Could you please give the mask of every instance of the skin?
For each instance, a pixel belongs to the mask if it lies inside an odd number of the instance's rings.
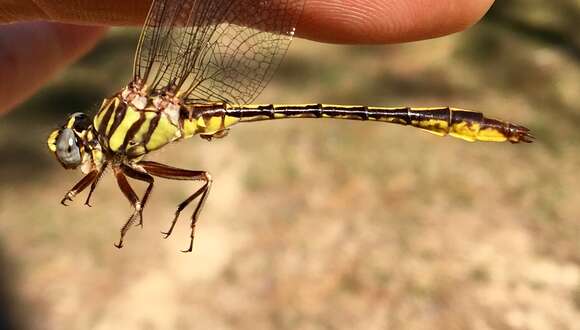
[[[150,1],[146,0],[63,0],[59,1],[45,0],[0,0],[0,24],[15,23],[0,26],[0,95],[0,114],[9,110],[31,95],[54,75],[91,49],[104,34],[108,25],[140,25],[145,18]],[[297,29],[297,36],[323,42],[359,44],[374,44],[404,42],[436,37],[464,30],[479,20],[491,6],[494,0],[308,0]]]

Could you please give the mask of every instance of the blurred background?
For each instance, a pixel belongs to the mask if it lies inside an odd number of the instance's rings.
[[[0,328],[15,329],[438,329],[580,329],[580,132],[580,40],[578,32],[580,5],[577,0],[498,0],[484,20],[466,32],[434,40],[391,46],[338,46],[296,40],[276,76],[257,101],[281,103],[303,102],[423,106],[448,105],[470,109],[530,127],[538,141],[530,145],[471,143],[431,135],[415,129],[378,123],[319,120],[291,120],[235,126],[227,138],[209,142],[196,138],[167,147],[148,158],[180,167],[209,170],[216,181],[199,223],[193,254],[179,253],[188,243],[188,209],[171,238],[163,240],[159,231],[167,229],[177,204],[195,188],[189,183],[158,181],[144,216],[145,227],[130,230],[123,250],[112,247],[131,209],[109,175],[95,192],[93,208],[83,207],[84,193],[67,209],[58,203],[81,173],[63,170],[46,149],[45,138],[71,112],[95,113],[101,100],[128,82],[138,29],[116,29],[93,51],[23,105],[0,119],[0,312]]]

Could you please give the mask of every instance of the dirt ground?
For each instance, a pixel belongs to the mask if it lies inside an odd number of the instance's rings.
[[[66,209],[57,202],[81,174],[62,170],[45,149],[45,137],[69,113],[80,111],[94,112],[101,98],[123,85],[129,74],[135,31],[116,30],[89,56],[68,70],[32,100],[0,120],[0,281],[6,281],[4,309],[24,328],[41,329],[580,329],[580,159],[578,145],[580,67],[578,60],[564,50],[528,39],[492,24],[481,24],[462,34],[435,40],[385,47],[335,46],[295,40],[278,74],[257,101],[270,103],[305,102],[414,106],[447,105],[476,110],[531,127],[538,141],[530,145],[471,143],[431,135],[415,129],[384,124],[323,120],[292,120],[239,125],[224,139],[207,142],[197,138],[167,147],[148,158],[176,166],[210,171],[216,181],[199,223],[193,254],[179,253],[188,243],[187,210],[171,238],[163,240],[159,231],[167,229],[177,204],[194,189],[194,184],[158,181],[145,214],[145,228],[132,228],[121,251],[112,246],[131,210],[110,175],[99,185],[92,208],[83,207],[84,195]]]

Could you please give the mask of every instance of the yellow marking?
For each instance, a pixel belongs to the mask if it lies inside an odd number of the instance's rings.
[[[322,114],[321,118],[341,119],[345,119],[360,120],[360,117],[359,117],[355,115],[351,115],[347,114],[343,115],[334,115]],[[304,115],[303,118],[317,118],[314,116],[308,115]],[[298,116],[292,116],[292,118],[296,117],[300,117]]]
[[[94,131],[90,130],[89,131],[88,130],[86,134],[87,140],[87,141],[91,141],[97,138],[93,132]]]
[[[416,126],[423,129],[430,131],[431,131],[435,134],[442,136],[446,135],[448,131],[449,126],[448,122],[444,120],[432,119],[428,119],[426,120],[422,120],[418,122]]]
[[[196,125],[201,128],[206,128],[206,123],[203,117],[198,117],[196,121]]]
[[[208,133],[210,134],[218,131],[222,129],[222,125],[223,121],[221,116],[217,117],[216,115],[216,117],[212,117],[208,118],[205,119],[206,125],[206,129],[204,133]]]
[[[236,117],[226,115],[225,117],[218,116],[208,117],[210,118],[201,116],[197,118],[187,119],[183,121],[183,126],[181,131],[183,138],[188,138],[196,134],[213,134],[217,132],[221,131],[228,127],[233,125],[240,121],[240,119]]]
[[[147,133],[149,129],[151,122],[154,117],[156,117],[157,113],[153,112],[144,112],[145,116],[145,120],[143,124],[140,129],[136,132],[134,138],[133,137],[134,142],[138,143],[138,144],[143,142],[143,139]]]
[[[157,114],[156,112],[146,111],[142,111],[136,110],[137,113],[143,112],[145,116],[145,120],[139,129],[135,134],[132,140],[133,143],[128,145],[127,152],[132,155],[142,155],[146,153],[143,143],[144,138],[148,131],[150,126],[151,121]]]
[[[369,106],[371,107],[366,107],[371,111],[391,111],[395,110],[402,111],[406,110],[408,107],[403,106],[385,107],[375,107]],[[414,108],[416,107],[412,107],[408,110],[418,112],[425,111],[429,111],[441,109],[441,107],[420,107]]]
[[[316,105],[318,104],[310,103],[308,104],[273,104],[273,108],[276,109],[287,107],[311,107]],[[256,105],[252,107],[255,108],[257,108],[265,105]]]
[[[55,130],[51,132],[47,140],[47,144],[50,151],[55,152],[56,152],[56,140],[58,136],[59,132],[59,130]]]
[[[477,137],[478,140],[482,141],[499,142],[503,142],[507,140],[507,138],[504,134],[497,130],[492,128],[487,128],[479,131]]]
[[[102,104],[98,112],[93,121],[93,126],[98,129],[100,126],[104,116],[107,111],[106,111],[112,102],[114,100],[110,99],[105,99]]]
[[[100,110],[94,118],[93,121],[93,128],[94,126],[97,130],[99,128],[104,115],[104,111]]]
[[[459,134],[451,132],[448,134],[453,137],[461,139],[465,141],[471,142],[475,142],[476,140],[476,138]]]
[[[413,107],[409,109],[412,111],[420,112],[423,111],[430,111],[442,108],[440,107]],[[400,108],[395,108],[398,109],[403,109],[407,107],[398,107]]]
[[[150,151],[158,149],[170,142],[172,142],[178,131],[178,128],[171,123],[169,119],[165,116],[161,115],[159,122],[149,141],[147,142],[146,147]]]
[[[94,149],[93,148],[92,153],[91,151],[92,157],[95,163],[100,164],[102,164],[103,160],[103,154],[100,150]]]
[[[114,98],[113,100],[114,106],[114,110],[110,117],[106,127],[105,134],[108,135],[112,126],[112,125],[115,120],[116,115],[116,111],[118,110],[119,105],[121,101],[119,98]]]
[[[322,108],[330,108],[345,109],[349,109],[360,108],[364,106],[358,105],[346,105],[348,106],[343,105],[331,104],[322,104]]]
[[[476,123],[469,123],[464,121],[462,122],[456,123],[452,125],[449,134],[450,135],[457,138],[472,142],[477,140],[477,135],[480,128],[480,125]]]
[[[239,122],[240,120],[240,118],[238,118],[230,116],[225,116],[224,121],[224,128],[230,127],[231,126]]]
[[[104,160],[103,154],[100,146],[96,148],[91,148],[91,153],[93,161],[93,163],[100,167]],[[93,131],[88,131],[87,136],[87,141],[91,141],[96,138],[92,132]]]
[[[125,116],[109,140],[109,147],[113,152],[117,152],[123,143],[123,142],[128,131],[132,124],[139,120],[141,114],[132,106],[128,106]]]
[[[71,117],[71,119],[70,117],[66,125],[67,128],[71,128],[72,129],[74,125],[75,119],[75,117]]]
[[[198,126],[198,122],[195,118],[191,120],[187,119],[183,121],[183,125],[182,132],[184,138],[188,138],[196,134],[197,132]]]

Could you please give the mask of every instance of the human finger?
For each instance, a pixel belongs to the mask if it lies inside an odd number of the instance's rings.
[[[299,36],[325,42],[356,43],[383,43],[409,41],[434,37],[459,31],[475,23],[491,6],[494,0],[307,0],[296,32]],[[80,24],[121,25],[141,25],[151,2],[146,0],[102,0],[98,1],[88,0],[64,0],[60,1],[44,0],[20,0],[16,6],[14,1],[0,0],[0,22],[5,22],[42,19]]]
[[[105,31],[103,27],[78,26],[59,23],[37,22],[28,22],[0,26],[0,72],[1,76],[0,83],[0,113],[4,112],[18,104],[32,94],[56,73],[61,69],[78,58],[92,47]]]

